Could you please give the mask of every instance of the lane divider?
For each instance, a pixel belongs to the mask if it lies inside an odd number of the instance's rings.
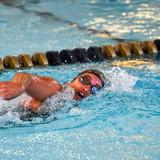
[[[154,40],[154,44],[156,45],[158,51],[160,52],[160,39],[156,39],[158,40]]]
[[[24,54],[22,54],[18,56],[18,60],[20,65],[20,67],[32,67],[33,65],[32,59],[30,55]]]
[[[153,41],[146,41],[142,42],[142,48],[143,52],[150,55],[154,55],[154,54],[158,53],[158,51],[156,47],[156,46]]]
[[[4,68],[9,69],[15,68],[19,68],[20,67],[18,59],[16,56],[6,56],[5,58],[4,56],[3,62]]]
[[[122,44],[118,44],[115,48],[117,55],[120,57],[126,58],[131,56],[131,54],[129,46],[127,43],[120,43]]]
[[[116,58],[117,56],[116,52],[113,46],[109,45],[107,46],[102,46],[102,54],[103,54],[105,58],[110,60]]]
[[[4,65],[3,64],[2,58],[0,58],[0,70],[4,69]]]
[[[18,56],[6,56],[2,59],[1,57],[0,60],[0,70],[7,69],[12,69],[29,67],[36,66],[52,66],[64,64],[72,64],[77,63],[94,62],[108,60],[113,60],[122,58],[126,60],[149,58],[150,59],[156,59],[156,57],[160,57],[160,39],[155,39],[157,40],[151,41],[120,43],[114,46],[110,45],[98,46],[92,46],[87,49],[83,48],[76,48],[72,50],[70,49],[64,49],[59,52],[57,51],[49,51],[45,53],[34,53],[32,56],[27,54],[21,54]]]
[[[47,66],[48,64],[48,60],[45,54],[43,53],[35,53],[32,57],[32,61],[35,66]]]
[[[143,53],[143,51],[140,43],[138,42],[134,42],[132,43],[128,43],[132,57],[135,58],[133,57],[138,58],[142,57]]]

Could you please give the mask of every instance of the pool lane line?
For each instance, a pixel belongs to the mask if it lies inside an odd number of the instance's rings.
[[[60,22],[66,24],[67,24],[71,27],[73,27],[81,31],[83,31],[87,32],[87,34],[91,35],[93,34],[98,37],[103,38],[110,38],[115,41],[120,42],[128,42],[135,41],[135,39],[126,39],[114,36],[112,36],[111,32],[110,32],[106,30],[99,30],[87,27],[88,26],[81,26],[77,23],[66,19],[64,19],[60,17],[55,16],[53,13],[49,12],[44,12],[29,10],[28,11],[25,7],[26,4],[31,3],[31,1],[29,1],[24,4],[16,5],[16,2],[15,5],[13,0],[10,0],[7,4],[7,0],[5,3],[5,0],[0,0],[0,2],[1,2],[6,6],[13,7],[19,9],[24,12],[29,13],[33,13],[41,17],[45,18],[49,18],[55,21]],[[37,2],[38,4],[38,1]]]
[[[52,66],[67,64],[83,63],[109,61],[107,62],[119,61],[121,62],[113,63],[113,65],[115,65],[124,66],[144,64],[144,60],[148,60],[157,61],[159,60],[156,58],[160,56],[160,40],[156,40],[144,41],[140,42],[120,43],[117,44],[113,46],[112,45],[96,46],[91,46],[87,49],[83,48],[66,49],[62,49],[60,52],[56,51],[48,51],[44,53],[40,52],[34,53],[33,55],[25,54],[21,54],[17,56],[6,56],[2,59],[1,57],[0,59],[0,70],[11,69],[18,69],[29,68],[37,66],[39,67]],[[139,60],[139,62],[135,62],[135,60]],[[128,60],[128,62],[124,61]]]

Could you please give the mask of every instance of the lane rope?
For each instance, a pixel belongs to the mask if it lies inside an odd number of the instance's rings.
[[[22,69],[27,67],[40,66],[52,66],[66,64],[73,64],[77,63],[94,62],[105,61],[105,60],[109,61],[118,60],[131,60],[140,59],[138,60],[146,59],[159,60],[160,58],[160,39],[155,39],[157,40],[152,40],[139,42],[135,42],[119,43],[115,45],[91,46],[88,48],[75,48],[71,50],[72,49],[64,49],[59,52],[60,51],[48,51],[44,53],[39,52],[32,55],[28,54],[23,54],[17,55],[19,56],[8,55],[2,58],[0,58],[0,70],[11,69]]]

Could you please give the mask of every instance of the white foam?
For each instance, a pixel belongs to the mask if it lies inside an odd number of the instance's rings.
[[[0,102],[0,116],[4,115],[7,111],[8,109],[8,101],[4,100],[1,99]]]
[[[74,107],[72,108],[71,109],[69,112],[70,115],[74,115],[85,114],[87,112],[81,108],[75,107]]]
[[[20,115],[19,113],[14,111],[15,108],[19,107],[19,106],[22,102],[26,100],[26,98],[30,98],[25,94],[22,95],[14,99],[9,101],[3,100],[1,98],[0,103],[0,122],[3,126],[4,123],[11,122],[17,122],[21,121],[20,119]]]
[[[133,88],[135,85],[138,79],[138,78],[134,76],[129,74],[124,70],[118,67],[113,67],[110,71],[106,72],[106,76],[107,78],[110,82],[109,90],[114,91],[121,91],[130,92],[134,89]]]

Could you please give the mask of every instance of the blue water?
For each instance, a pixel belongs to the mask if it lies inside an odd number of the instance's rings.
[[[38,118],[28,122],[21,121],[18,116],[11,112],[4,116],[0,116],[0,159],[5,160],[37,159],[42,160],[58,159],[81,160],[113,160],[117,159],[124,160],[160,160],[160,71],[159,62],[149,62],[145,65],[142,65],[129,68],[125,67],[114,67],[111,62],[65,65],[54,67],[36,68],[21,70],[27,72],[42,75],[54,77],[62,83],[70,80],[81,71],[90,68],[98,68],[110,79],[111,85],[105,88],[96,95],[87,98],[80,102],[74,104],[72,109],[68,112],[58,112],[52,115],[45,120]],[[15,5],[16,7],[0,4],[0,53],[1,57],[9,54],[16,55],[25,52],[31,54],[38,51],[59,50],[66,48],[83,47],[87,47],[93,45],[114,44],[118,42],[112,37],[121,38],[131,40],[138,39],[136,40],[153,39],[158,38],[160,31],[159,23],[160,12],[159,14],[160,0],[153,1],[143,0],[140,2],[137,0],[132,1],[128,0],[116,0],[112,1],[106,0],[64,1],[38,0],[33,3],[24,1],[17,1]],[[106,38],[97,35],[93,33],[91,34],[86,30],[71,27],[68,23],[69,20],[81,26],[85,26],[99,30],[106,30],[110,32],[110,37]],[[0,72],[0,81],[10,80],[16,71]],[[41,16],[34,11],[48,12],[53,14],[61,20],[56,20],[51,16]],[[25,10],[21,10],[20,4]]]

